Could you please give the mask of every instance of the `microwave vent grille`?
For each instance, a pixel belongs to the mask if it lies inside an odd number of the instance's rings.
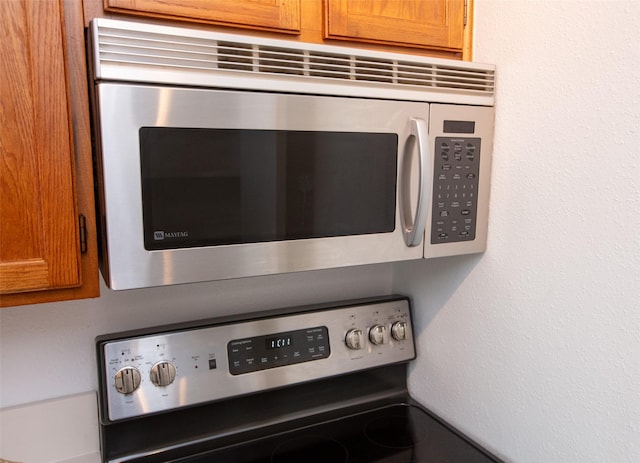
[[[97,63],[97,78],[102,78],[100,68],[109,79],[121,75],[124,80],[149,80],[146,72],[151,71],[155,79],[173,79],[179,74],[181,78],[190,73],[232,77],[282,76],[319,82],[348,81],[375,85],[379,88],[390,87],[424,91],[449,92],[493,98],[495,87],[495,69],[491,66],[450,60],[386,53],[375,53],[371,51],[271,40],[199,31],[187,36],[184,32],[193,30],[162,27],[151,28],[117,27],[124,22],[103,20],[95,29],[95,44]],[[173,29],[184,33],[172,33]]]

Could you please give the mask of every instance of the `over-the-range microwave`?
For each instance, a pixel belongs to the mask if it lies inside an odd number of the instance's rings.
[[[217,33],[196,28],[169,27],[151,23],[96,19],[90,27],[92,77],[95,81],[93,99],[102,248],[101,270],[111,289],[126,289],[483,252],[486,248],[494,113],[494,66],[434,58]]]

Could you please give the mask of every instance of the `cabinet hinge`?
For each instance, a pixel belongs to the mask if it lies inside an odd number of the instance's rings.
[[[80,250],[83,255],[87,252],[87,236],[86,219],[84,215],[80,214],[79,217],[79,230],[80,246]]]
[[[468,0],[464,0],[463,22],[463,24],[464,28],[465,27],[467,26],[468,16]]]

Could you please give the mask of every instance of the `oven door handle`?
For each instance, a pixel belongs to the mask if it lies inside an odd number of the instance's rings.
[[[427,122],[421,118],[410,118],[410,133],[405,143],[401,176],[401,208],[400,208],[404,239],[407,246],[412,247],[418,246],[422,241],[425,231],[426,219],[431,190],[429,181],[432,177],[432,162],[429,147]],[[417,146],[418,157],[418,193],[415,211],[411,211],[411,196],[412,158]]]

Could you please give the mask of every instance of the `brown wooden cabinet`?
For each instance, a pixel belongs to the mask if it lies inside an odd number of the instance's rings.
[[[392,0],[380,1],[358,0],[325,0],[325,37],[335,39],[394,44],[394,45],[437,49],[455,52],[459,52],[463,49],[465,6],[464,0]]]
[[[103,0],[85,0],[86,21],[96,16],[126,14],[227,26],[243,29],[254,35],[257,31],[266,31],[276,37],[315,43],[334,43],[390,51],[399,51],[470,60],[471,27],[470,14],[473,0],[233,0]]]
[[[167,0],[162,2],[155,0],[105,0],[104,4],[107,11],[113,11],[201,22],[210,22],[240,27],[248,27],[288,33],[300,33],[300,0]]]
[[[0,306],[5,306],[97,296],[99,292],[96,254],[95,215],[93,204],[91,156],[82,30],[82,4],[68,1],[69,11],[66,19],[63,0],[5,0],[0,3],[0,22],[3,32],[0,36],[0,171]],[[65,21],[74,23],[75,31],[66,35]],[[80,228],[81,215],[88,227]]]

